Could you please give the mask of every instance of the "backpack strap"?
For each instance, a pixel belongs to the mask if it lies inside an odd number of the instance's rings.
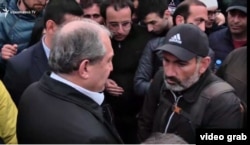
[[[190,115],[189,119],[190,118],[195,128],[201,125],[203,117],[204,114],[207,106],[211,100],[211,99],[219,96],[224,93],[229,92],[235,91],[234,90],[234,88],[232,86],[225,82],[220,80],[221,81],[216,81],[211,83],[207,85],[201,93],[198,99],[193,106],[189,112],[191,113],[185,113]]]
[[[234,91],[234,88],[230,85],[227,83],[223,81],[217,81],[215,82],[214,82],[208,85],[202,92],[202,96],[207,98],[210,99],[211,99],[218,96],[219,95],[227,92],[231,92]]]
[[[195,128],[196,128],[202,125],[202,120],[207,106],[211,100],[211,99],[219,96],[224,93],[230,92],[234,92],[234,88],[232,86],[225,82],[221,80],[217,81],[216,81],[209,84],[205,87],[199,96],[197,100],[192,106],[190,110],[184,110],[178,106],[171,104],[168,100],[163,97],[165,94],[161,92],[165,89],[164,81],[161,82],[162,85],[160,91],[161,89],[159,96],[159,102],[164,102],[167,106],[171,106],[173,112],[183,115],[189,122],[190,123],[193,130],[195,133]],[[169,108],[165,108],[166,110]]]
[[[204,114],[207,106],[212,98],[214,98],[224,93],[234,91],[234,89],[232,86],[225,82],[220,80],[221,81],[216,81],[211,83],[205,87],[199,96],[196,102],[194,103],[189,111],[183,109],[176,105],[172,105],[172,111],[176,113],[181,115],[187,119],[190,124],[193,131],[194,132],[195,132],[195,128],[199,127],[201,125]],[[161,96],[159,101],[163,101],[164,100]],[[167,100],[168,103],[165,102],[165,104],[169,104],[169,102]]]

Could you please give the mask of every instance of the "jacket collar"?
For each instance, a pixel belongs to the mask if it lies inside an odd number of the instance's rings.
[[[96,118],[106,126],[117,140],[120,143],[122,143],[122,141],[119,135],[114,127],[109,123],[108,123],[106,119],[104,119],[102,107],[95,102],[91,99],[83,94],[79,92],[70,86],[67,85],[51,78],[50,77],[50,72],[46,71],[40,81],[41,82],[40,84],[42,88],[49,92],[53,91],[56,95],[52,96],[59,99],[67,101],[77,105],[87,110],[93,114]],[[53,89],[53,90],[51,89],[52,87]]]
[[[72,87],[63,83],[53,79],[50,76],[51,72],[47,71],[42,77],[41,82],[41,88],[42,86],[45,90],[46,89],[51,92],[52,91],[56,93],[54,94],[58,94],[53,96],[63,100],[67,100],[69,102],[73,102],[71,103],[78,104],[75,102],[78,102],[82,104],[84,104],[90,108],[94,110],[98,110],[98,111],[94,113],[96,113],[98,114],[100,106],[95,102],[91,99],[83,94]],[[53,88],[53,90],[50,90],[50,88]]]

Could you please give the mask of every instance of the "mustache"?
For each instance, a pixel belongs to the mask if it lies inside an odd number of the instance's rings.
[[[234,27],[241,27],[241,25],[237,24],[232,24],[229,26]]]
[[[45,4],[39,3],[35,4],[33,5],[35,6],[45,6]]]
[[[174,77],[169,77],[165,76],[165,80],[167,84],[167,80],[170,80],[174,82],[178,85],[183,88],[187,87],[185,86],[184,86],[180,80]]]
[[[177,83],[177,84],[181,84],[181,81],[175,77],[171,77],[165,76],[165,79],[170,80]]]

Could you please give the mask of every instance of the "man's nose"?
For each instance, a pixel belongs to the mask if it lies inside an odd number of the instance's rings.
[[[169,77],[175,77],[176,76],[175,67],[174,65],[168,64],[165,68],[165,75]]]
[[[151,25],[147,25],[147,28],[148,32],[152,32],[153,30],[153,26]]]
[[[120,33],[124,33],[124,30],[122,25],[120,23],[118,27],[118,32]]]

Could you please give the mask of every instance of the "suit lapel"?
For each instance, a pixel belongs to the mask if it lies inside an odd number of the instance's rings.
[[[119,143],[123,143],[122,139],[120,138],[119,134],[112,123],[111,122],[109,123],[107,119],[104,118],[102,107],[98,107],[96,110],[98,111],[93,111],[93,108],[90,108],[92,107],[85,104],[83,104],[79,101],[75,102],[74,100],[73,103],[77,104],[84,108],[93,114],[96,118],[102,122],[113,135]]]
[[[34,48],[34,52],[33,52],[34,54],[32,59],[33,61],[32,65],[33,64],[34,69],[32,69],[33,73],[34,76],[33,76],[36,80],[36,78],[40,78],[44,72],[48,70],[49,69],[48,60],[44,51],[43,44],[42,46],[42,41],[41,41],[36,44],[35,44]],[[34,72],[35,71],[37,72]]]

